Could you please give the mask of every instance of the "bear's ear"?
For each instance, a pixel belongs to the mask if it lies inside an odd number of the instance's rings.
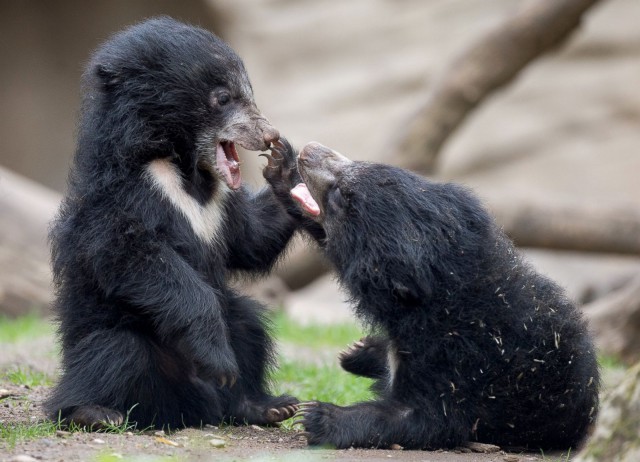
[[[409,307],[415,307],[420,305],[426,295],[421,295],[418,287],[413,287],[413,284],[406,284],[394,279],[391,281],[392,287],[392,295],[403,305]]]
[[[122,80],[121,73],[117,71],[114,67],[106,64],[98,64],[95,69],[95,73],[106,89],[110,89],[120,84]]]

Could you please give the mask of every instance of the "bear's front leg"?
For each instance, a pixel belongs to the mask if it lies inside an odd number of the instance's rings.
[[[387,339],[380,337],[366,336],[355,342],[346,350],[341,352],[338,357],[340,361],[341,366],[344,370],[353,374],[376,379],[382,379],[388,377],[388,361],[387,361],[389,342]]]
[[[295,205],[294,201],[290,197],[290,190],[303,181],[297,169],[297,153],[285,138],[280,138],[279,140],[272,143],[271,154],[260,154],[267,159],[267,164],[263,170],[263,176],[279,199],[284,203]]]

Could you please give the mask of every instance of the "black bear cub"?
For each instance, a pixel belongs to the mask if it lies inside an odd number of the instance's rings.
[[[268,370],[273,364],[273,343],[267,329],[264,306],[233,291],[227,281],[233,274],[268,272],[298,226],[269,187],[253,195],[242,186],[236,143],[250,150],[266,150],[280,135],[256,108],[250,83],[241,59],[222,41],[207,31],[165,17],[142,22],[115,35],[97,50],[86,69],[76,152],[67,193],[51,231],[53,272],[57,291],[56,307],[61,338],[63,374],[46,405],[50,417],[94,429],[123,422],[127,414],[140,427],[179,427],[231,421],[238,423],[271,424],[294,415],[297,399],[288,396],[274,397],[268,391]]]
[[[395,444],[408,448],[450,448],[471,440],[501,445],[535,448],[564,448],[576,446],[585,436],[598,411],[599,374],[594,347],[581,314],[558,286],[529,267],[472,192],[456,184],[433,182],[412,173],[386,165],[352,161],[317,143],[308,143],[298,156],[298,168],[304,182],[292,189],[292,196],[307,214],[321,224],[326,235],[318,240],[337,271],[339,282],[349,292],[357,313],[376,333],[356,343],[339,358],[345,371],[376,379],[377,400],[343,407],[321,402],[305,403],[299,412],[311,445],[385,448]],[[273,152],[274,164],[293,161],[294,151],[280,147]]]

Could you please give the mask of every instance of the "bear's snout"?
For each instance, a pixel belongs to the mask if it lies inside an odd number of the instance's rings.
[[[350,164],[352,161],[341,154],[317,142],[313,141],[306,144],[299,153],[299,158],[303,163],[319,165],[332,171],[336,172],[347,164]]]

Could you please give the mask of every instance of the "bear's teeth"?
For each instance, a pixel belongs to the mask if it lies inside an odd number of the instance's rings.
[[[240,164],[239,164],[235,148],[232,142],[219,142],[216,147],[216,167],[218,171],[222,176],[227,185],[233,190],[240,188],[241,184]]]

